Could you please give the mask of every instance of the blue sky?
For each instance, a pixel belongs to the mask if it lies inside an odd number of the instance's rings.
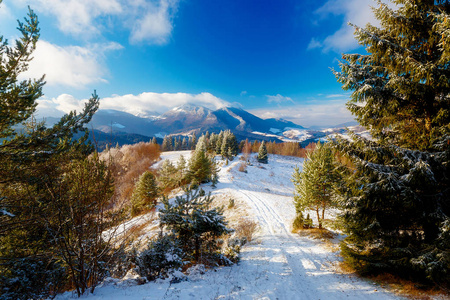
[[[350,93],[343,92],[330,70],[336,66],[342,52],[361,52],[352,35],[353,30],[345,23],[349,21],[362,26],[369,22],[376,24],[370,10],[371,0],[242,0],[238,1],[158,0],[4,0],[0,7],[0,34],[12,41],[18,34],[15,20],[25,17],[28,5],[38,14],[41,26],[41,37],[29,69],[22,78],[46,76],[45,96],[39,101],[38,111],[41,116],[58,116],[73,109],[79,109],[95,89],[101,98],[101,108],[116,109],[143,116],[156,112],[161,113],[177,105],[193,103],[213,108],[230,105],[241,107],[261,117],[281,117],[305,126],[338,124],[353,119],[344,107]]]

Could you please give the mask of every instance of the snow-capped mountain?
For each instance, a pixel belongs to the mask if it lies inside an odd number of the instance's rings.
[[[194,133],[200,134],[207,131],[212,132],[218,132],[222,130],[231,130],[240,139],[246,139],[284,140],[289,137],[283,135],[284,132],[292,130],[304,130],[303,127],[294,123],[280,119],[270,119],[264,120],[242,109],[231,107],[226,107],[216,110],[212,110],[205,107],[189,104],[172,109],[159,116],[152,119],[139,117],[125,112],[110,110],[99,110],[94,116],[90,125],[95,129],[102,131],[106,133],[119,132],[138,134],[150,137],[156,136],[161,138],[166,135],[186,135]]]

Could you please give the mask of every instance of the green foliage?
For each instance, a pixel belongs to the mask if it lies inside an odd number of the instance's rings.
[[[189,182],[195,184],[199,184],[211,181],[212,175],[213,164],[212,160],[208,157],[202,147],[198,147],[200,148],[194,152],[189,162],[188,170],[188,174]]]
[[[158,182],[159,182],[159,186],[163,191],[170,190],[176,187],[177,187],[176,174],[177,170],[176,168],[170,160],[164,160],[159,171]]]
[[[412,276],[418,279],[428,278],[434,281],[449,282],[449,275],[435,277],[433,274],[439,273],[435,268],[441,266],[448,271],[450,254],[444,245],[448,245],[450,240],[446,232],[445,226],[449,221],[450,206],[448,157],[449,153],[448,145],[444,152],[431,153],[404,149],[394,146],[381,146],[377,143],[355,138],[358,142],[340,141],[337,146],[342,152],[351,153],[355,168],[347,171],[344,184],[339,190],[344,212],[342,216],[345,230],[349,235],[345,242],[346,253],[351,261],[359,261],[357,266],[362,266],[361,272],[384,271],[387,265],[389,270],[408,277]]]
[[[296,217],[293,222],[293,230],[294,232],[304,228],[304,221],[303,212],[302,214],[301,212],[297,214]]]
[[[229,201],[228,205],[228,209],[231,209],[235,207],[235,202],[234,198],[230,198]]]
[[[222,133],[223,136],[222,141],[220,148],[217,153],[222,155],[222,157],[231,160],[238,154],[238,145],[237,140],[234,134],[230,133],[232,132],[228,130]],[[219,133],[219,137],[220,139],[220,135]]]
[[[231,232],[223,215],[223,209],[211,208],[211,203],[214,199],[209,195],[202,197],[199,196],[199,190],[194,192],[190,191],[183,197],[177,196],[172,202],[167,199],[162,200],[164,207],[160,212],[160,224],[170,230],[179,241],[187,258],[197,262],[205,262],[211,260],[218,254],[219,244],[217,240],[220,236]]]
[[[399,5],[392,9],[380,2],[374,10],[376,16],[381,22],[380,28],[368,25],[364,28],[356,27],[356,37],[361,45],[366,47],[367,55],[345,54],[340,72],[334,72],[345,89],[353,90],[352,98],[347,105],[360,123],[371,131],[374,141],[368,141],[353,134],[351,141],[339,140],[335,147],[349,159],[352,164],[346,164],[345,183],[338,189],[344,209],[342,217],[348,235],[342,247],[345,258],[362,272],[388,271],[407,277],[424,280],[442,285],[450,285],[449,264],[450,260],[448,226],[450,219],[450,110],[449,101],[450,93],[449,42],[450,38],[449,16],[450,8],[448,1],[410,1],[400,0],[394,2]]]
[[[373,136],[388,144],[393,142],[398,146],[414,149],[424,150],[432,148],[433,141],[440,136],[439,128],[447,127],[450,122],[450,108],[448,102],[448,96],[450,92],[449,49],[449,9],[448,1],[413,1],[399,0],[394,2],[400,5],[396,8],[391,8],[386,4],[380,2],[374,10],[376,18],[382,23],[380,29],[369,24],[365,28],[355,27],[355,35],[359,44],[366,47],[367,54],[343,54],[344,62],[340,64],[341,72],[334,72],[344,90],[353,90],[351,99],[347,105],[360,124],[370,129]]]
[[[165,136],[162,143],[161,148],[162,151],[172,151],[173,149],[172,145],[172,141],[171,137],[167,136]]]
[[[18,77],[27,67],[39,36],[39,32],[37,16],[30,10],[25,23],[19,23],[18,28],[22,35],[13,48],[8,46],[6,41],[0,38],[0,108],[0,259],[0,280],[10,292],[17,291],[16,295],[11,297],[23,298],[22,292],[29,298],[41,298],[46,294],[58,291],[57,283],[61,269],[64,262],[62,256],[63,250],[57,242],[62,238],[61,229],[56,227],[59,211],[55,211],[56,203],[61,203],[70,189],[62,189],[60,184],[67,176],[71,163],[82,159],[93,150],[90,145],[86,145],[87,131],[84,127],[91,119],[98,106],[98,98],[95,93],[80,114],[73,112],[66,115],[53,127],[48,128],[42,123],[36,123],[31,116],[35,111],[36,101],[42,94],[43,79],[18,81]],[[14,283],[15,276],[19,276],[34,288],[26,291],[20,289]],[[76,132],[85,132],[84,136],[78,140],[72,140]],[[19,273],[27,266],[32,274]],[[32,264],[41,258],[43,263]],[[68,280],[68,273],[64,273],[64,279]]]
[[[156,200],[160,194],[157,184],[155,175],[148,171],[145,171],[139,178],[138,182],[136,183],[135,188],[133,192],[131,200],[132,204],[131,213],[133,217],[143,211],[142,210],[151,208],[156,205]]]
[[[66,167],[66,171],[52,191],[53,198],[46,215],[47,229],[51,237],[51,242],[57,244],[58,254],[68,271],[69,277],[79,296],[89,290],[93,292],[97,284],[106,277],[109,267],[108,263],[114,251],[112,244],[114,236],[113,231],[108,235],[103,234],[106,230],[117,223],[113,215],[107,213],[111,198],[114,192],[112,175],[108,170],[108,166],[103,162],[99,160],[96,154],[91,157],[69,163]]]
[[[6,261],[5,273],[0,276],[0,298],[6,300],[14,300],[19,299],[23,300],[34,299],[42,299],[57,294],[67,282],[65,274],[65,270],[61,263],[56,260],[49,257],[28,257],[18,260],[12,260]]]
[[[267,164],[268,162],[268,154],[267,149],[265,143],[265,141],[263,141],[260,146],[259,149],[257,157],[258,162]]]
[[[308,209],[316,211],[319,228],[322,228],[322,223],[324,219],[325,210],[336,205],[333,196],[336,183],[339,182],[339,178],[334,161],[334,157],[330,147],[326,144],[318,143],[315,151],[308,153],[307,158],[304,162],[302,172],[296,167],[294,171],[292,180],[295,186],[294,201],[297,213],[301,213]],[[323,212],[321,218],[319,211]]]
[[[139,275],[144,276],[149,280],[154,280],[158,278],[167,278],[172,273],[182,267],[183,263],[183,252],[179,245],[179,241],[172,235],[166,235],[160,234],[157,239],[151,241],[145,250],[140,253],[136,259],[137,271]]]
[[[53,296],[69,283],[80,295],[89,288],[93,290],[106,273],[107,262],[105,258],[110,254],[108,241],[102,238],[102,232],[114,223],[114,215],[105,211],[113,192],[112,180],[106,166],[98,161],[97,156],[87,158],[94,148],[87,143],[88,132],[85,126],[98,108],[99,100],[95,92],[80,114],[72,112],[62,117],[60,121],[51,128],[47,128],[44,123],[36,123],[31,116],[35,111],[36,101],[42,94],[43,79],[17,82],[18,75],[26,70],[39,35],[37,16],[30,10],[28,19],[19,25],[22,36],[16,43],[15,48],[10,47],[0,37],[0,223],[0,277],[2,296],[18,299],[29,298],[38,299],[49,296]],[[74,135],[79,132],[84,132],[84,137],[74,141]]]

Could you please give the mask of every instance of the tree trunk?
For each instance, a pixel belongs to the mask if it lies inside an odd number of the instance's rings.
[[[316,208],[317,220],[318,220],[319,228],[320,229],[322,229],[322,223],[320,219],[319,208]]]
[[[325,209],[324,207],[322,210],[322,223],[324,219]]]

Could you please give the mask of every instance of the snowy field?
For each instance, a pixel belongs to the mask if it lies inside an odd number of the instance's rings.
[[[221,194],[232,195],[236,200],[245,202],[249,216],[260,224],[254,240],[243,247],[240,262],[230,267],[223,267],[203,272],[193,272],[178,283],[170,283],[170,279],[138,285],[131,279],[118,280],[110,279],[98,287],[93,294],[82,297],[90,299],[205,299],[375,299],[397,299],[399,298],[371,282],[362,280],[353,275],[338,274],[335,270],[335,264],[339,261],[338,254],[332,251],[321,242],[291,233],[291,224],[296,212],[292,203],[294,186],[290,181],[295,165],[301,166],[303,160],[298,158],[269,155],[269,163],[265,165],[259,164],[252,158],[252,165],[247,167],[247,173],[237,171],[240,161],[236,159],[221,168],[219,182],[215,190],[208,185],[203,188],[219,198]],[[179,153],[170,152],[163,153],[162,157],[177,162]],[[72,292],[57,296],[57,299],[70,299],[76,297]],[[183,152],[187,160],[189,153]]]

